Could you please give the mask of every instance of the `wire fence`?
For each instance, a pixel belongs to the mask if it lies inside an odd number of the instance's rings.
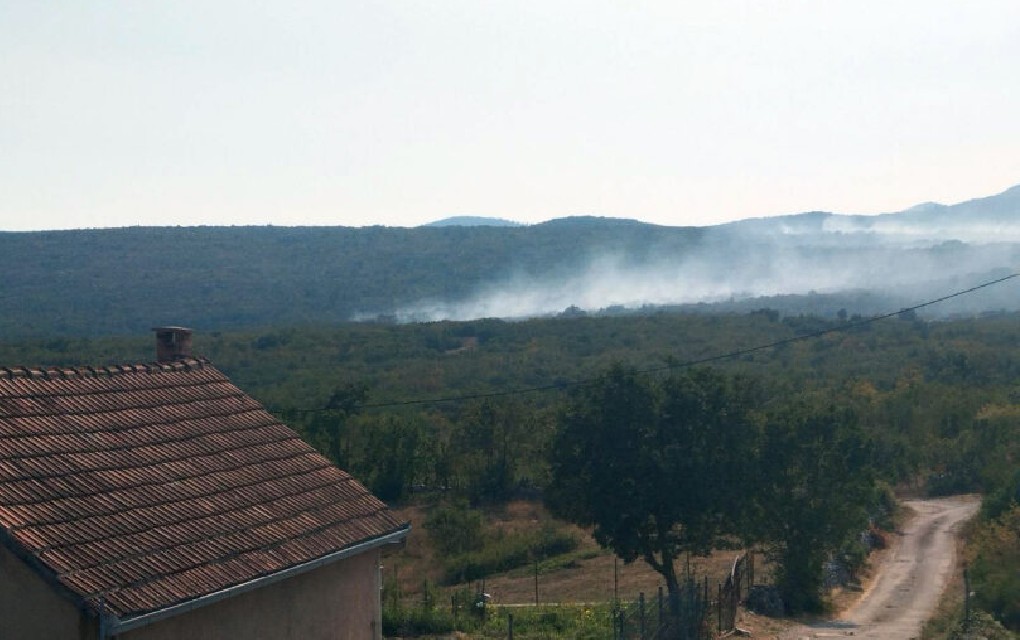
[[[614,587],[614,599],[608,602],[588,603],[539,604],[537,594],[535,604],[491,605],[483,581],[449,595],[447,600],[428,595],[432,592],[426,584],[420,603],[402,603],[396,593],[384,610],[384,635],[405,637],[449,633],[460,631],[473,638],[519,638],[556,637],[568,640],[708,640],[736,629],[739,607],[747,598],[755,581],[755,553],[747,552],[736,557],[724,582],[712,586],[708,577],[697,577],[688,568],[675,593],[669,593],[662,587],[652,594],[639,593],[635,599],[619,600]]]
[[[714,593],[710,588],[708,576],[699,581],[693,574],[687,573],[676,594],[665,594],[661,586],[652,601],[647,600],[644,593],[639,594],[638,599],[620,608],[615,618],[613,640],[699,640],[713,637],[713,632],[721,634],[735,629],[739,605],[746,599],[754,582],[754,554],[750,552],[739,555],[734,561],[730,574],[723,583],[719,583]]]
[[[706,636],[710,606],[708,577],[701,581],[689,574],[675,593],[665,595],[661,586],[651,604],[646,601],[645,594],[641,593],[637,601],[621,608],[616,617],[617,624],[612,637],[616,640],[649,640],[656,639],[699,640]]]

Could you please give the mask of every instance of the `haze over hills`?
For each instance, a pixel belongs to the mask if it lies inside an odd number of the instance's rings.
[[[766,233],[847,234],[865,234],[886,239],[914,239],[924,241],[958,240],[968,242],[1020,242],[1020,184],[994,196],[973,199],[953,205],[945,205],[931,202],[920,204],[903,211],[870,216],[858,215],[842,215],[824,212],[817,212],[786,216],[752,219],[735,222],[727,226],[752,229]]]
[[[205,331],[277,324],[322,324],[355,320],[422,321],[487,317],[519,318],[560,313],[644,313],[669,309],[693,311],[746,311],[768,306],[786,313],[834,314],[841,308],[860,315],[892,310],[1014,271],[1020,266],[1020,186],[1000,194],[953,205],[925,205],[881,216],[845,216],[821,212],[747,220],[711,227],[664,227],[628,220],[588,216],[565,218],[528,226],[453,225],[411,228],[283,227],[163,227],[16,233],[0,233],[0,253],[8,266],[0,286],[0,339],[141,332],[161,323],[190,325]],[[1020,288],[1015,281],[931,308],[929,314],[975,313],[1020,307]]]
[[[737,310],[765,304],[791,310],[828,313],[857,304],[861,313],[876,313],[898,304],[909,305],[993,274],[1009,273],[1020,265],[1020,185],[995,196],[975,199],[954,205],[927,203],[901,212],[869,216],[815,212],[744,220],[713,227],[690,229],[657,227],[627,220],[586,217],[552,220],[537,227],[597,225],[621,229],[630,224],[661,231],[638,248],[623,249],[612,244],[592,245],[586,258],[570,273],[548,278],[521,270],[463,301],[426,301],[398,310],[401,319],[465,319],[484,316],[530,316],[575,306],[588,311],[608,308],[681,305]],[[930,310],[934,313],[974,312],[1017,307],[1015,286],[1001,289]],[[685,235],[694,242],[680,250],[666,239]],[[790,297],[811,293],[810,300]]]

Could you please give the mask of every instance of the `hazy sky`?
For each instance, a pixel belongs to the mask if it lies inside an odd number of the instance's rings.
[[[928,199],[950,203],[1001,191],[1020,182],[1020,6],[1018,0],[714,0],[657,2],[428,0],[285,2],[0,0],[0,229],[216,224],[415,225],[451,215],[485,215],[534,222],[577,213],[629,217],[670,225],[709,224],[738,218],[821,209],[850,213],[892,212]]]

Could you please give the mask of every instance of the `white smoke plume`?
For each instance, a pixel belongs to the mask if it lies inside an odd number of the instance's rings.
[[[974,247],[955,242],[925,249],[910,248],[839,251],[762,243],[732,247],[730,251],[705,249],[684,257],[662,257],[637,265],[620,255],[597,255],[567,277],[545,278],[519,273],[502,281],[490,283],[464,301],[424,301],[395,311],[397,321],[469,320],[485,317],[515,318],[543,316],[575,307],[588,312],[613,307],[638,308],[648,305],[670,305],[713,302],[794,294],[827,293],[867,290],[886,294],[909,292],[910,288],[935,281],[986,273],[1020,263],[1020,245],[1002,244]]]

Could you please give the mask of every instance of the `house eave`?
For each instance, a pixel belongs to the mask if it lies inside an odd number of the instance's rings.
[[[99,623],[103,631],[100,635],[100,640],[104,640],[113,635],[123,633],[227,599],[328,565],[378,547],[402,543],[412,528],[408,522],[398,529],[378,537],[370,539],[308,562],[304,563],[171,606],[139,615],[121,618],[106,614]]]

